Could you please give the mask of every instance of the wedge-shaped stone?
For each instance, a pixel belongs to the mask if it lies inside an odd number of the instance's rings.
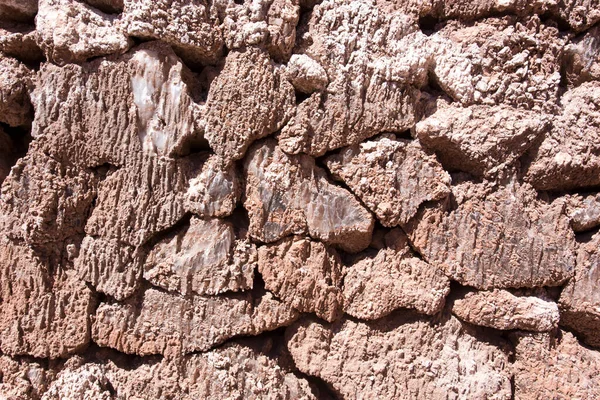
[[[216,218],[210,219],[199,219],[193,216],[188,227],[173,233],[155,245],[148,255],[144,267],[144,278],[156,286],[186,295],[192,293],[213,295],[228,291],[240,291],[252,288],[257,259],[256,247],[247,240],[236,239],[234,230],[232,225]]]
[[[255,140],[266,136],[280,129],[290,117],[294,106],[294,91],[292,85],[284,78],[282,70],[274,66],[266,52],[255,48],[248,48],[242,51],[233,51],[228,54],[224,68],[211,84],[206,105],[206,122],[205,135],[212,149],[228,163],[243,157],[248,147]]]
[[[62,65],[72,62],[82,62],[90,58],[116,53],[125,53],[134,43],[126,36],[120,20],[114,16],[109,15],[76,0],[40,0],[38,12],[36,18],[36,29],[39,35],[39,43],[48,59]]]
[[[587,82],[576,88],[568,91],[562,96],[561,101],[563,108],[562,113],[553,123],[553,127],[537,150],[533,155],[533,159],[525,178],[538,190],[566,190],[584,187],[591,187],[600,185],[600,116],[597,104],[600,104],[600,82]]]
[[[389,227],[406,224],[417,212],[421,204],[425,202],[444,199],[450,192],[450,177],[432,154],[425,152],[419,143],[398,139],[393,135],[385,135],[377,139],[344,149],[338,154],[326,158],[326,164],[335,179],[343,181],[375,214],[382,224]]]
[[[600,388],[598,384],[598,375],[600,371],[600,354],[580,344],[576,338],[569,332],[560,330],[556,335],[550,333],[538,334],[517,334],[514,367],[515,386],[514,399],[541,399],[545,398],[568,399],[592,399],[600,397]]]
[[[359,143],[365,139],[382,132],[402,132],[414,125],[419,92],[412,84],[426,79],[431,57],[414,54],[406,48],[412,49],[410,42],[417,42],[425,36],[417,32],[418,27],[409,17],[397,12],[390,13],[368,0],[350,1],[334,1],[326,0],[315,6],[310,18],[305,42],[297,44],[318,64],[324,68],[329,82],[325,90],[314,93],[306,100],[299,104],[295,115],[280,133],[280,147],[289,154],[305,153],[315,156],[319,156],[330,150]]]
[[[199,296],[183,297],[148,288],[140,299],[132,298],[126,303],[109,304],[103,302],[97,309],[92,330],[93,340],[100,346],[111,347],[125,353],[143,355],[160,354],[174,356],[199,351],[205,351],[235,336],[245,336],[257,334],[291,324],[299,314],[267,292],[254,299],[250,292],[225,296]]]
[[[472,286],[480,289],[546,286],[558,286],[573,275],[575,260],[574,250],[575,244],[574,235],[564,211],[564,202],[559,200],[549,205],[536,200],[536,193],[527,185],[520,187],[512,183],[490,194],[467,198],[454,210],[448,213],[440,209],[429,208],[416,218],[407,229],[412,242],[428,263],[441,267],[448,276],[464,285]],[[455,198],[465,196],[457,191]]]
[[[341,290],[342,282],[342,264],[336,252],[320,242],[315,242],[303,237],[288,237],[274,244],[266,245],[259,248],[259,271],[265,283],[265,288],[300,312],[313,312],[318,316],[330,322],[338,318],[341,314],[343,299]]]
[[[372,215],[360,204],[350,192],[334,185],[328,180],[325,171],[315,165],[315,160],[308,156],[290,156],[281,151],[275,140],[266,140],[252,147],[244,164],[246,183],[244,206],[248,210],[250,219],[249,233],[253,238],[266,242],[273,242],[292,234],[309,233],[311,237],[339,247],[345,251],[356,252],[367,247],[370,241],[374,223]]]
[[[234,210],[241,195],[241,187],[235,167],[224,168],[219,157],[211,154],[203,165],[197,175],[191,177],[185,200],[186,209],[191,212],[200,216],[209,217],[222,217],[230,215]]]
[[[359,395],[365,398],[392,399],[412,399],[417,398],[440,399],[448,398],[449,393],[458,398],[478,398],[511,399],[511,373],[507,351],[489,342],[480,341],[466,331],[465,327],[454,317],[444,317],[440,322],[399,316],[395,318],[382,320],[376,323],[359,323],[349,320],[342,320],[332,325],[321,324],[310,320],[304,320],[286,331],[287,344],[296,365],[304,373],[319,377],[332,386],[342,399],[352,399]]]
[[[198,65],[216,62],[221,55],[223,46],[223,39],[219,21],[209,1],[203,0],[186,1],[182,0],[124,0],[123,22],[128,35],[144,39],[157,39],[172,45],[175,49],[187,62]]]
[[[489,176],[512,164],[525,153],[546,130],[549,126],[549,120],[541,120],[539,113],[503,106],[474,106],[465,108],[455,106],[441,107],[432,115],[418,123],[415,130],[417,137],[424,146],[435,151],[442,164],[447,168],[468,172],[477,176]]]
[[[405,234],[400,229],[394,229],[385,236],[386,246],[375,253],[361,256],[348,267],[344,279],[344,311],[354,317],[367,320],[374,320],[385,316],[399,308],[411,308],[425,314],[433,314],[438,312],[442,309],[446,296],[450,290],[450,284],[449,280],[438,267],[426,263],[412,254]]]
[[[561,311],[561,324],[580,334],[585,342],[596,347],[600,347],[600,252],[598,248],[600,244],[600,234],[595,234],[591,241],[580,245],[577,256],[577,265],[574,278],[569,282],[563,290],[559,303]]]
[[[51,272],[48,266],[28,247],[12,243],[5,239],[1,239],[0,245],[0,350],[5,354],[13,356],[28,355],[35,357],[55,359],[75,353],[85,347],[90,342],[90,315],[93,311],[94,303],[91,291],[72,274],[61,269]]]
[[[505,290],[493,290],[491,291],[484,291],[470,292],[455,300],[452,307],[452,313],[462,320],[474,324],[502,330],[518,329],[532,331],[549,331],[556,328],[560,317],[558,307],[556,303],[531,296],[517,296]]]

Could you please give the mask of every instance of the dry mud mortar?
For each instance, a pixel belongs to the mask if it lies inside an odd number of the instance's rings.
[[[591,0],[0,0],[0,399],[600,399],[600,2]]]

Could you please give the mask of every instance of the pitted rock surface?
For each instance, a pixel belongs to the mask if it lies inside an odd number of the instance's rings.
[[[600,2],[591,0],[0,0],[0,399],[208,399],[385,399],[600,399],[600,232]]]

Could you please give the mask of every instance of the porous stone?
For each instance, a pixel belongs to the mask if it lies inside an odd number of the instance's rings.
[[[29,125],[33,118],[33,112],[29,97],[29,88],[33,74],[25,65],[15,59],[0,54],[0,122],[12,126]]]
[[[370,241],[374,223],[373,217],[356,199],[350,192],[331,183],[327,178],[325,171],[315,165],[314,159],[305,155],[288,155],[282,151],[274,140],[267,140],[257,144],[251,148],[244,164],[246,184],[244,206],[248,211],[250,220],[249,233],[251,237],[267,243],[273,242],[292,234],[308,233],[312,237],[351,252],[357,252],[367,247]]]
[[[398,139],[393,135],[384,135],[372,141],[366,141],[358,145],[344,149],[339,153],[326,158],[326,164],[333,177],[344,182],[374,213],[383,225],[389,227],[406,224],[416,214],[422,203],[444,199],[450,192],[450,176],[443,169],[434,155],[428,153],[416,142]]]
[[[511,399],[511,373],[508,356],[503,344],[482,342],[468,332],[456,318],[450,316],[434,322],[426,320],[399,316],[393,319],[374,323],[355,322],[351,320],[341,320],[333,325],[323,324],[309,320],[300,321],[286,333],[288,347],[297,366],[304,373],[318,377],[332,386],[340,398],[348,399],[360,396],[383,399],[446,398],[450,394],[456,397],[506,399]]]
[[[90,341],[90,317],[94,307],[94,302],[91,290],[69,271],[52,271],[47,264],[27,246],[15,244],[4,238],[0,241],[0,283],[1,287],[0,298],[0,349],[3,353],[11,356],[28,355],[35,357],[53,359],[67,356],[83,349]]]
[[[284,78],[282,69],[275,66],[264,51],[254,48],[231,51],[226,59],[224,68],[211,84],[206,105],[206,122],[205,135],[212,149],[227,162],[235,161],[243,157],[250,144],[255,140],[266,136],[280,129],[291,116],[294,105],[294,93],[292,85]]]
[[[73,62],[77,63],[95,57],[116,53],[125,53],[133,43],[124,32],[120,19],[114,16],[108,15],[83,3],[73,0],[39,0],[39,9],[36,19],[36,26],[39,44],[48,59],[61,65]]]
[[[434,314],[440,311],[450,290],[450,284],[449,280],[438,267],[428,264],[414,255],[410,249],[406,235],[399,229],[394,229],[384,236],[384,247],[370,254],[358,257],[347,269],[344,278],[343,294],[344,298],[344,311],[354,317],[366,320],[373,320],[387,316],[398,308],[410,308],[425,314]]]
[[[148,40],[157,39],[165,42],[173,46],[181,57],[190,63],[197,65],[216,62],[223,52],[223,37],[218,17],[210,1],[202,0],[187,1],[179,0],[124,0],[123,11],[123,21],[124,29],[130,36]]]
[[[474,324],[502,330],[518,329],[532,331],[549,331],[557,328],[560,317],[557,303],[532,296],[517,296],[506,290],[487,291],[470,292],[453,301],[452,313],[462,320]]]
[[[320,242],[315,242],[307,238],[299,237],[288,237],[276,243],[260,247],[258,251],[258,267],[265,284],[265,288],[300,312],[313,312],[319,317],[331,322],[341,315],[343,300],[342,292],[343,266],[336,252]]]
[[[311,59],[322,66],[328,77],[327,89],[316,92],[299,104],[295,115],[283,129],[279,137],[281,148],[290,154],[306,153],[317,157],[330,150],[354,144],[382,132],[401,132],[410,128],[415,122],[416,104],[420,94],[413,84],[426,80],[429,58],[407,52],[395,57],[400,49],[420,47],[418,28],[409,17],[400,13],[387,13],[379,8],[373,1],[364,0],[339,2],[326,0],[315,6],[311,14],[305,39],[298,44]]]

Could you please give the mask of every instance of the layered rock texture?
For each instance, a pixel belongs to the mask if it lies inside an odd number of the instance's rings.
[[[600,3],[583,0],[0,0],[0,399],[280,399],[600,399],[600,17]]]

